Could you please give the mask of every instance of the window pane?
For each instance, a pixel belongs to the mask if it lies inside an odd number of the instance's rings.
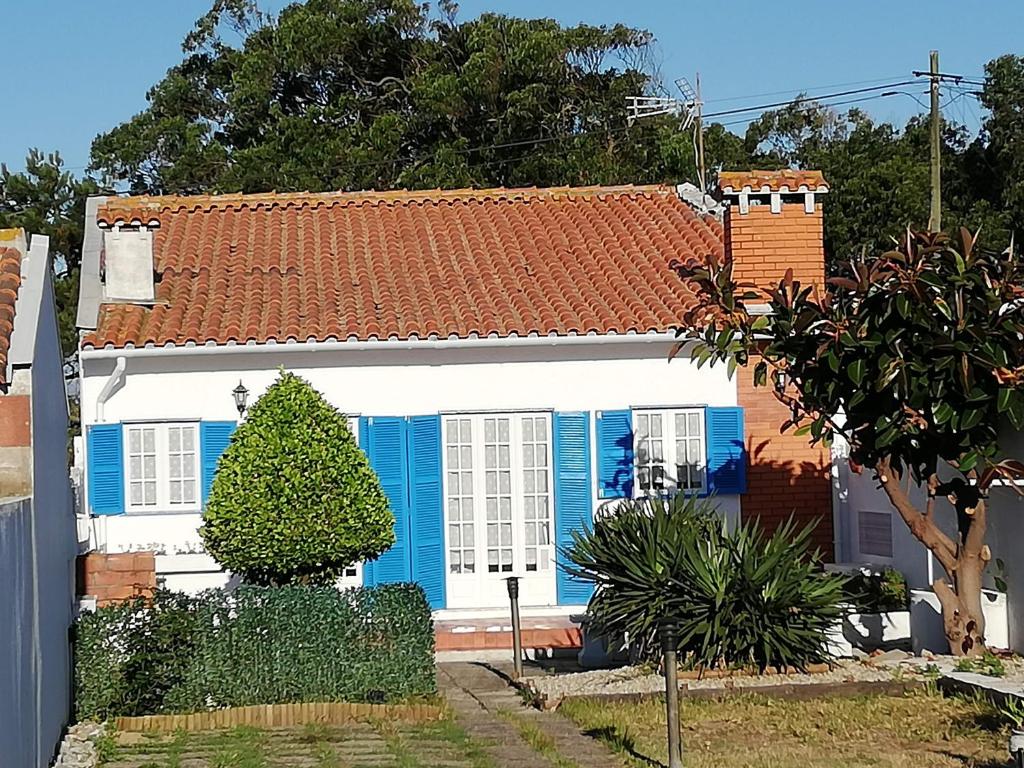
[[[448,511],[449,519],[453,521],[458,521],[460,518],[460,504],[458,500],[454,498],[449,498],[448,503]]]
[[[511,474],[507,471],[502,471],[498,473],[499,479],[499,489],[501,494],[507,494],[511,492]]]
[[[541,467],[547,467],[547,447],[546,443],[541,443],[536,446],[536,466]],[[543,435],[540,439],[547,439]]]
[[[499,467],[506,468],[510,466],[510,449],[508,445],[500,445],[498,449],[498,455]]]
[[[485,442],[494,442],[496,438],[496,428],[494,419],[485,419],[484,426],[484,438]]]
[[[498,437],[501,442],[508,442],[510,434],[509,423],[509,419],[498,419]]]
[[[676,413],[674,418],[676,434],[678,438],[687,435],[686,417],[686,413]]]
[[[701,441],[698,439],[692,439],[688,441],[689,445],[687,456],[689,463],[695,465],[699,465],[703,464],[703,460],[701,446]]]
[[[547,493],[548,487],[548,477],[547,472],[539,472],[537,479],[537,491],[543,493]]]
[[[469,419],[460,420],[460,441],[463,443],[470,443],[472,439],[472,434],[471,423]]]
[[[449,525],[449,547],[455,548],[461,546],[460,525]]]
[[[181,504],[181,487],[180,483],[171,483],[170,488],[170,502],[173,504]]]
[[[528,472],[524,474],[524,491],[529,494],[535,493],[536,488],[536,480],[534,472]]]
[[[459,434],[458,424],[456,420],[448,420],[446,423],[446,442],[450,444],[457,442]]]
[[[490,471],[486,473],[485,480],[485,492],[489,495],[497,494],[497,473],[494,471]]]
[[[171,479],[178,479],[181,477],[182,463],[182,458],[178,455],[173,455],[169,457],[169,474]]]
[[[182,441],[184,450],[190,452],[194,451],[195,447],[195,427],[185,427],[182,431]]]
[[[534,465],[534,451],[532,446],[528,444],[524,444],[522,449],[523,465],[524,468],[532,468]]]
[[[179,451],[181,447],[181,437],[179,428],[172,427],[168,429],[169,451]]]
[[[131,456],[129,464],[129,473],[130,479],[140,479],[142,474],[142,460],[140,456]]]
[[[155,456],[145,455],[143,461],[144,478],[156,478],[156,460]]]
[[[458,447],[449,444],[446,451],[446,457],[449,468],[459,468],[459,451]]]
[[[156,503],[156,485],[155,481],[146,481],[144,484],[144,498],[143,503],[147,505],[152,505]]]
[[[195,503],[196,499],[196,485],[194,480],[185,480],[183,483],[183,490],[182,494],[184,503],[191,504]]]
[[[495,446],[491,445],[487,445],[485,448],[485,467],[491,469],[495,468],[497,465],[497,451]]]
[[[133,453],[138,453],[141,449],[141,431],[138,429],[129,429],[129,451]]]
[[[649,434],[649,417],[645,414],[637,414],[637,433],[641,435],[645,435]]]
[[[533,420],[529,418],[524,418],[522,425],[522,436],[523,440],[528,442],[534,440],[534,425]]]
[[[650,420],[651,424],[651,437],[661,437],[662,433],[662,418],[658,415],[652,415]]]
[[[473,490],[473,481],[471,472],[466,471],[461,474],[461,490],[462,494],[467,495],[472,494]]]
[[[155,452],[155,429],[143,429],[143,450],[147,452]]]
[[[142,503],[142,482],[134,482],[130,484],[130,503],[133,505],[137,505]]]
[[[472,448],[469,446],[465,446],[460,449],[460,468],[467,469],[472,467]]]
[[[688,419],[689,433],[692,436],[701,434],[700,423],[700,413],[691,413],[687,417]]]
[[[459,472],[448,472],[448,492],[456,496],[460,491],[459,480]]]

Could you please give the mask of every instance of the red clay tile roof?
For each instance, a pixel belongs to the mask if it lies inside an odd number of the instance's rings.
[[[820,187],[828,187],[823,175],[820,171],[787,169],[773,171],[759,170],[736,172],[720,172],[718,182],[720,189],[738,192],[749,186],[753,192],[766,191],[777,192],[786,187],[786,191],[797,192],[802,186],[808,191],[815,191]]]
[[[0,385],[7,385],[6,376],[8,357],[13,329],[16,302],[21,281],[21,254],[19,250],[12,247],[0,246]]]
[[[161,197],[111,199],[98,213],[99,224],[160,222],[154,233],[154,262],[158,277],[154,307],[108,303],[101,307],[97,329],[84,337],[83,347],[285,341],[548,335],[666,331],[676,326],[693,297],[670,265],[723,250],[721,224],[696,214],[670,186],[617,187]]]

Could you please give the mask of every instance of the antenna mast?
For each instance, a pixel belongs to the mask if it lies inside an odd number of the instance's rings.
[[[694,129],[693,137],[696,168],[699,186],[702,192],[707,192],[706,170],[702,114],[703,103],[700,92],[700,77],[699,72],[696,77],[696,91],[686,78],[680,78],[674,82],[683,96],[683,100],[670,97],[646,96],[627,96],[627,122],[631,125],[638,119],[668,114],[682,117],[681,130],[685,131],[692,125]]]

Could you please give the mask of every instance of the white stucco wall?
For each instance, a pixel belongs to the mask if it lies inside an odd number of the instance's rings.
[[[672,407],[691,405],[735,406],[737,389],[723,367],[700,369],[683,357],[668,362],[670,343],[620,343],[596,345],[413,351],[347,351],[325,346],[318,352],[285,352],[269,347],[259,353],[128,358],[125,378],[103,407],[104,422],[187,419],[232,420],[238,418],[231,392],[240,380],[249,391],[252,404],[276,378],[279,365],[304,377],[334,405],[350,415],[399,416],[452,412],[538,410],[587,411],[652,406]],[[128,515],[101,518],[94,521],[94,544],[112,551],[152,548],[161,541],[167,554],[197,550],[199,514]],[[113,359],[91,360],[84,355],[81,380],[83,426],[98,422],[97,399],[115,364]],[[722,497],[719,503],[730,522],[739,519],[739,498]],[[594,507],[600,506],[594,474]]]

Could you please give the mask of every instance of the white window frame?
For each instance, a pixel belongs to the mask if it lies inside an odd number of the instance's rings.
[[[442,415],[443,487],[445,534],[445,570],[447,578],[505,578],[512,575],[547,578],[555,574],[555,539],[553,437],[552,414],[546,411],[520,412],[453,413]],[[487,479],[486,452],[489,444],[484,433],[487,419],[509,419],[509,452],[510,492],[503,494],[499,486],[497,496],[511,495],[512,557],[510,567],[504,568],[499,554],[498,571],[491,571],[489,562],[488,523],[502,523],[487,520]],[[539,418],[547,431],[543,441],[531,440],[528,444],[535,447],[543,443],[546,453],[546,472],[524,465],[524,422],[531,418],[531,428],[535,429]],[[452,557],[453,551],[452,528],[459,525],[461,538],[471,524],[473,533],[474,571],[453,570]],[[450,464],[449,447],[460,451],[467,446],[471,457],[471,467],[468,471],[472,482],[472,491],[452,495],[449,473],[463,472],[461,458],[457,469]],[[547,494],[547,542],[527,543],[527,528],[532,525],[539,538],[543,527],[543,518],[527,518],[527,495],[537,504]],[[452,445],[448,439],[448,425],[469,421],[471,434],[468,446],[459,441]],[[466,521],[463,507],[458,522],[450,518],[450,503],[457,497],[461,500],[472,498],[473,522]],[[527,568],[527,549],[536,551],[536,567],[532,571]],[[527,490],[527,472],[534,480],[534,490]],[[463,539],[458,549],[463,556],[469,548]],[[536,490],[540,476],[546,485],[546,489]],[[508,546],[501,543],[499,532],[498,551]]]
[[[706,411],[704,407],[684,407],[680,408],[634,408],[631,412],[634,436],[634,497],[680,493],[691,495],[706,495],[708,491]],[[696,467],[696,475],[700,482],[699,486],[680,488],[676,468],[680,465],[678,445],[680,440],[699,440],[700,450],[697,463],[685,462],[687,466]],[[643,432],[641,425],[643,421],[642,417],[661,419],[661,433],[661,456],[659,461],[654,450],[647,452],[643,443],[651,438]],[[688,434],[680,436],[677,432],[676,420],[679,415],[685,418],[688,427],[692,417],[698,418],[699,436],[695,437]],[[653,480],[645,489],[643,481],[645,470],[653,472],[655,466],[662,466],[661,488],[657,488]]]
[[[195,421],[130,423],[123,424],[124,464],[124,485],[125,511],[131,513],[188,512],[200,512],[202,503],[201,448],[199,423]],[[171,466],[170,433],[175,429],[190,429],[193,433],[193,446],[192,479],[194,483],[194,500],[190,502],[171,502]],[[136,430],[154,430],[154,455],[156,495],[154,503],[132,503],[132,482],[139,482],[132,473],[132,458],[143,457],[144,453],[133,453],[131,446],[132,433]],[[140,441],[145,439],[140,434]]]

